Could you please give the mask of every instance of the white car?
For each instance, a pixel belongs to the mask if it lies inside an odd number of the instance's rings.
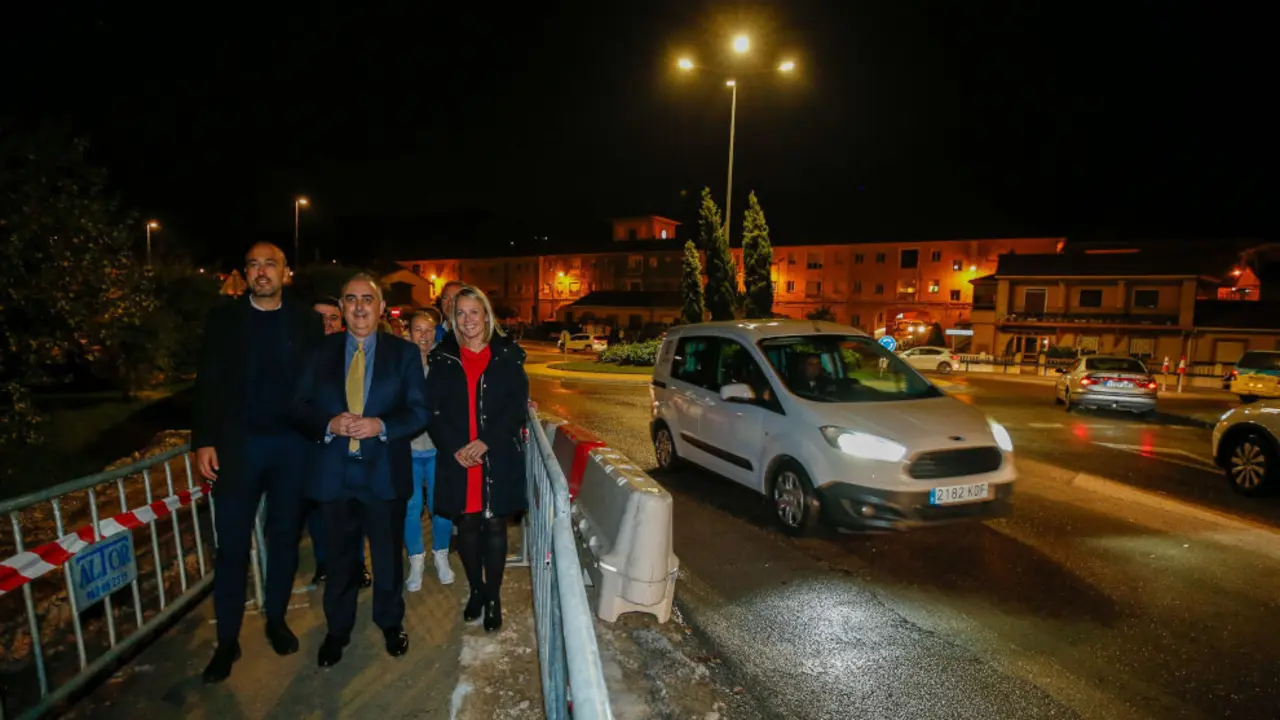
[[[563,351],[587,352],[585,351],[603,352],[608,346],[608,337],[603,335],[595,336],[583,333],[583,334],[573,334],[566,343],[563,338],[557,343],[557,349]]]
[[[1016,472],[1011,437],[1002,426],[971,406],[951,398],[864,332],[830,322],[764,320],[693,324],[670,329],[661,345],[652,383],[651,433],[659,465],[665,471],[685,460],[751,488],[770,499],[779,525],[789,534],[804,534],[824,518],[831,525],[861,529],[902,529],[938,522],[1008,514]]]
[[[1237,407],[1225,413],[1215,427],[1212,436],[1212,455],[1218,466],[1224,469],[1228,482],[1235,491],[1246,496],[1262,495],[1274,489],[1280,481],[1280,439],[1280,401],[1263,401]]]
[[[945,347],[922,346],[909,349],[900,353],[900,357],[917,370],[928,371],[933,371],[943,374],[949,374],[959,366],[960,357]]]

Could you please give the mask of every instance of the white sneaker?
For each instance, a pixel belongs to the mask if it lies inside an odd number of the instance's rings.
[[[449,563],[449,551],[446,549],[433,552],[435,566],[439,581],[443,585],[448,585],[453,584],[455,577],[454,573]]]
[[[417,592],[421,589],[425,562],[425,554],[410,555],[410,570],[405,584],[407,592]]]

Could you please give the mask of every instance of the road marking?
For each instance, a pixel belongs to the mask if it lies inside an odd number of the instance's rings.
[[[1038,429],[1048,429],[1061,428],[1065,426],[1061,423],[1028,423],[1028,427]]]
[[[1205,471],[1217,473],[1218,469],[1212,461],[1180,448],[1167,448],[1100,442],[1095,442],[1095,444],[1112,449],[1132,453],[1144,457],[1156,458],[1170,463]],[[1180,457],[1169,457],[1171,455]]]

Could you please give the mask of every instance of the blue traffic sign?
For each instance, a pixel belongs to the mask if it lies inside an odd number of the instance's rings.
[[[125,531],[96,543],[73,556],[71,569],[77,610],[82,611],[103,599],[115,591],[131,583],[136,577],[136,564],[131,532]]]
[[[898,344],[896,340],[893,336],[885,335],[878,340],[879,344],[883,346],[887,350],[891,352],[895,351]]]

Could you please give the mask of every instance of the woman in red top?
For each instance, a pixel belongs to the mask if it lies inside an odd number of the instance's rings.
[[[502,624],[500,592],[507,552],[508,518],[527,509],[523,432],[528,404],[528,380],[523,367],[525,352],[495,327],[491,305],[485,295],[474,287],[464,287],[455,298],[453,331],[432,350],[427,396],[431,414],[427,429],[438,451],[434,511],[453,520],[458,531],[457,548],[472,591],[463,616],[467,622],[484,615],[485,630],[496,630]]]

